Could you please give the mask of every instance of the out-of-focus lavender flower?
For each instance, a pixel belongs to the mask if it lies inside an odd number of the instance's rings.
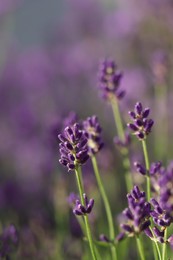
[[[170,225],[172,221],[172,217],[169,214],[169,213],[164,210],[154,198],[151,199],[151,204],[152,204],[154,208],[155,209],[151,210],[150,215],[152,216],[154,223],[158,225],[158,226],[165,227],[169,226]]]
[[[3,231],[3,232],[0,236],[0,240],[1,244],[0,249],[0,256],[3,257],[7,257],[8,255],[9,254],[14,251],[18,244],[19,238],[18,232],[13,224],[9,225],[11,226],[6,227]]]
[[[162,168],[159,173],[156,180],[155,180],[159,197],[159,203],[163,209],[163,210],[167,211],[173,218],[173,181],[173,163],[171,162],[168,166],[167,168]]]
[[[171,235],[167,240],[169,243],[173,251],[173,235]]]
[[[59,146],[60,146],[60,150],[61,158],[59,161],[62,165],[67,166],[68,170],[74,170],[80,165],[84,164],[87,160],[89,158],[88,154],[87,143],[87,139],[84,134],[80,127],[77,123],[72,126],[67,126],[64,131],[63,134],[58,134],[59,139],[61,142]]]
[[[112,60],[105,59],[105,60],[101,62],[101,64],[99,68],[99,87],[102,92],[102,94],[103,98],[109,101],[113,98],[115,97],[118,99],[120,99],[124,97],[125,93],[125,91],[119,89],[120,82],[122,77],[122,73],[118,71],[117,72],[117,67],[114,61]]]
[[[73,213],[76,215],[81,216],[86,214],[90,214],[93,208],[94,204],[94,199],[87,200],[89,199],[87,198],[86,194],[83,194],[85,205],[82,205],[79,200],[76,200],[76,204],[74,210],[73,208]]]
[[[98,118],[95,116],[91,116],[93,117],[88,117],[84,122],[83,120],[83,125],[84,133],[87,139],[88,153],[91,156],[97,153],[103,146],[103,142],[101,136],[102,129],[98,121]]]
[[[117,136],[114,137],[114,143],[121,148],[129,146],[130,142],[131,142],[131,138],[129,133],[127,132],[126,131],[124,140],[122,140]]]
[[[67,199],[67,200],[69,204],[74,206],[77,199],[78,200],[79,200],[79,196],[76,194],[72,192],[71,194],[70,192],[70,194]]]
[[[157,174],[155,173],[159,172],[160,169],[162,165],[161,162],[154,162],[156,163],[152,163],[149,170],[149,174],[152,175]],[[134,166],[136,167],[137,172],[138,172],[143,175],[146,175],[147,174],[147,170],[145,166],[138,162],[134,162]]]
[[[12,10],[18,6],[21,1],[22,0],[1,0],[0,3],[0,16],[7,13],[8,12]]]
[[[168,72],[168,58],[165,52],[161,50],[160,50],[158,51],[157,51],[153,54],[152,59],[152,67],[153,73],[155,77],[156,82],[160,83],[160,84],[164,82],[166,78],[166,76]]]
[[[110,241],[108,237],[104,234],[102,234],[99,236],[99,240],[103,242],[109,243]]]
[[[71,126],[75,124],[76,121],[77,123],[78,119],[77,114],[73,111],[72,110],[66,118],[65,118],[63,123],[64,127]]]
[[[155,122],[151,119],[148,119],[149,113],[150,113],[150,109],[149,108],[145,108],[143,111],[143,107],[141,103],[139,102],[137,102],[135,106],[134,111],[129,111],[129,114],[133,121],[133,123],[128,123],[127,125],[139,139],[140,140],[141,140],[145,139],[147,135],[151,132],[152,127],[154,123]]]
[[[151,204],[146,201],[145,192],[141,191],[140,191],[138,186],[134,186],[134,187],[130,194],[127,195],[128,203],[128,208],[127,208],[122,212],[122,216],[125,220],[125,222],[124,223],[120,225],[123,230],[116,239],[119,241],[123,239],[126,235],[129,236],[133,236],[140,233],[150,226],[150,219],[149,221],[150,216]]]

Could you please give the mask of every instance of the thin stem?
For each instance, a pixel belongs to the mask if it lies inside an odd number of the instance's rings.
[[[150,230],[153,236],[154,240],[153,241],[159,257],[159,260],[162,260],[160,250],[158,244],[157,240],[156,242],[156,237],[151,227]],[[153,250],[154,252],[154,249]],[[154,253],[154,255],[155,255],[155,254]]]
[[[155,129],[155,152],[159,160],[163,159],[168,159],[167,156],[169,153],[170,152],[165,153],[164,151],[165,150],[160,148],[164,147],[166,151],[169,151],[169,144],[168,140],[169,132],[169,123],[168,118],[167,103],[167,99],[168,95],[167,90],[168,87],[166,81],[165,81],[161,83],[157,83],[155,87],[155,111],[157,111],[160,106],[161,108],[159,112],[159,120],[155,123],[157,123],[157,127]],[[161,126],[165,125],[164,126],[164,127]]]
[[[149,172],[149,158],[147,149],[146,142],[145,140],[142,140],[143,153],[144,153],[145,164],[147,172],[146,179],[147,177],[147,197],[148,201],[150,200],[151,196],[151,186]]]
[[[166,247],[167,233],[167,229],[166,227],[164,234],[164,241],[166,242],[163,243],[162,252],[162,260],[165,260],[166,258]]]
[[[125,141],[125,136],[124,132],[123,123],[120,114],[118,103],[116,99],[112,99],[111,102],[112,109],[114,117],[114,119],[117,130],[118,137],[119,137],[121,141]],[[128,155],[129,155],[128,150],[126,147],[124,147],[121,149],[121,153],[123,156],[123,165],[126,171],[125,174],[125,179],[127,191],[129,191],[133,188],[133,184],[131,174],[129,170],[130,170],[130,161]]]
[[[139,253],[141,260],[145,260],[144,252],[142,244],[140,240],[139,236],[136,236],[136,241]]]
[[[100,175],[96,158],[95,156],[92,156],[92,162],[95,174],[95,175],[99,189],[101,195],[103,200],[106,213],[108,222],[109,230],[109,235],[111,240],[113,240],[115,237],[115,235],[113,221],[110,205],[104,188]],[[117,255],[116,248],[113,246],[111,246],[111,251],[113,260],[115,260],[117,259]]]
[[[94,246],[92,238],[91,233],[90,227],[88,219],[88,215],[84,215],[85,226],[86,228],[86,232],[89,243],[91,253],[93,260],[97,260],[94,249]],[[76,174],[76,178],[79,191],[81,201],[84,206],[84,202],[83,193],[84,195],[83,185],[80,173],[78,168],[75,170]]]

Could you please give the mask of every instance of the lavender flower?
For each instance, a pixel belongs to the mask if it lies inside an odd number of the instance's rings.
[[[76,200],[76,204],[74,210],[73,208],[73,213],[76,215],[81,216],[86,214],[90,214],[93,208],[94,204],[94,199],[90,199],[88,202],[88,199],[86,195],[87,194],[83,194],[84,199],[85,203],[85,205],[82,205],[79,200]]]
[[[78,125],[77,123],[70,127],[68,125],[65,129],[63,134],[58,135],[59,138],[61,142],[59,146],[60,146],[60,150],[61,158],[59,161],[62,165],[67,166],[68,170],[68,171],[73,170],[74,170],[80,165],[84,164],[87,160],[89,158],[88,154],[87,145],[87,140],[83,132],[80,128],[79,123]]]
[[[98,118],[95,116],[91,116],[93,117],[88,117],[83,123],[83,127],[86,138],[87,138],[88,154],[91,156],[97,153],[103,146],[103,142],[101,136],[101,134],[102,130],[98,121]]]
[[[124,97],[125,93],[125,91],[119,89],[120,82],[122,77],[122,73],[118,71],[117,70],[117,66],[116,66],[114,61],[105,59],[101,64],[99,70],[99,87],[102,92],[102,94],[103,98],[109,101],[114,97],[115,97],[118,99],[120,99]]]
[[[166,242],[164,239],[164,234],[165,230],[160,230],[156,227],[153,227],[152,230],[150,226],[150,228],[148,227],[149,228],[145,229],[144,233],[151,239],[160,243],[162,243]]]
[[[133,121],[133,123],[126,124],[134,133],[139,139],[140,140],[141,140],[145,139],[147,135],[151,132],[152,127],[154,123],[155,122],[151,119],[148,119],[148,116],[150,112],[150,110],[149,108],[145,108],[144,111],[142,105],[140,102],[137,102],[135,106],[134,111],[129,111],[129,114]]]
[[[165,227],[169,226],[171,224],[172,220],[172,219],[168,212],[167,213],[153,197],[151,200],[151,204],[153,205],[154,209],[155,210],[151,210],[150,215],[152,216],[154,223],[158,225],[158,226]]]
[[[145,192],[139,190],[138,186],[134,186],[134,187],[130,194],[127,195],[128,203],[128,208],[125,209],[122,214],[122,217],[124,217],[125,221],[124,223],[120,225],[123,230],[123,232],[118,235],[117,239],[118,241],[122,240],[125,236],[125,235],[130,236],[138,235],[139,234],[150,226],[150,219],[149,221],[151,207],[150,203],[146,202]]]
[[[6,227],[3,231],[3,232],[0,236],[0,244],[1,242],[0,251],[0,255],[3,259],[3,257],[7,257],[9,253],[13,252],[16,247],[18,244],[19,238],[18,233],[14,225],[12,223],[10,226]]]
[[[158,172],[159,172],[160,169],[162,165],[161,162],[154,162],[156,163],[152,163],[150,167],[149,172],[150,175],[154,175]],[[147,170],[145,166],[144,167],[141,163],[137,162],[134,162],[134,166],[136,167],[137,172],[138,172],[143,175],[146,175],[147,174]]]
[[[104,234],[102,234],[99,236],[99,240],[103,242],[110,243],[111,242],[109,238]]]
[[[157,179],[155,179],[155,185],[157,188],[158,193],[159,197],[159,203],[163,209],[164,210],[170,214],[173,218],[173,181],[173,163],[171,162],[168,166],[167,168],[162,168],[159,173],[157,177]]]

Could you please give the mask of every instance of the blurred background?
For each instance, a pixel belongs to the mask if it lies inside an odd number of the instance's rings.
[[[173,21],[173,4],[171,0],[162,1],[158,0],[89,0],[85,1],[77,0],[0,0],[0,119],[1,123],[0,132],[0,217],[2,229],[12,223],[16,226],[19,233],[19,241],[17,249],[12,255],[13,259],[82,259],[81,232],[77,224],[67,201],[70,192],[76,191],[75,179],[73,174],[69,174],[59,165],[58,136],[70,118],[76,116],[72,111],[76,113],[78,118],[83,119],[94,114],[98,115],[102,126],[105,146],[98,159],[107,187],[116,222],[118,213],[124,208],[126,197],[122,174],[121,156],[113,143],[113,138],[116,134],[111,110],[108,104],[100,98],[97,81],[98,66],[101,59],[106,57],[115,59],[119,69],[123,71],[123,76],[121,88],[126,90],[126,95],[119,105],[124,118],[124,124],[128,122],[128,110],[132,109],[136,101],[140,101],[151,108],[156,127],[153,135],[149,138],[151,160],[171,160],[173,149],[169,141],[173,127],[171,106],[173,99],[172,91]],[[103,220],[98,218],[103,209],[99,197],[89,162],[85,167],[85,183],[87,192],[95,197],[96,203],[93,220],[93,225],[97,225],[96,238],[106,230]],[[132,146],[131,158],[140,158],[139,144]],[[122,203],[118,200],[122,195]]]

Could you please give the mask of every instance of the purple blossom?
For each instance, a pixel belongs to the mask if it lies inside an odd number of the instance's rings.
[[[103,142],[101,136],[102,129],[99,124],[98,119],[96,116],[91,116],[93,117],[88,117],[84,122],[83,120],[83,125],[84,133],[87,139],[88,153],[91,156],[97,153],[103,146]]]
[[[18,233],[14,225],[12,223],[10,226],[6,227],[3,231],[3,232],[0,236],[0,240],[1,244],[0,249],[0,256],[3,257],[7,257],[8,255],[9,254],[14,251],[15,248],[17,247],[19,239]]]
[[[157,193],[159,199],[159,203],[161,207],[173,217],[173,177],[173,163],[171,162],[166,169],[162,167],[158,173],[157,176],[154,176],[153,185],[154,186]]]
[[[93,208],[94,204],[94,199],[90,199],[88,202],[88,199],[86,195],[87,194],[83,194],[85,205],[82,205],[80,201],[78,200],[76,200],[76,204],[74,210],[73,208],[73,212],[76,216],[77,215],[81,216],[86,214],[90,214]]]
[[[135,106],[134,111],[129,111],[129,114],[133,122],[134,123],[129,123],[126,125],[130,128],[129,129],[133,131],[134,135],[136,135],[137,136],[139,140],[141,140],[145,139],[147,135],[151,132],[152,127],[154,123],[155,122],[151,119],[148,119],[149,113],[150,113],[150,109],[148,108],[143,109],[143,107],[141,103],[139,102],[137,102]]]
[[[138,186],[134,186],[133,190],[127,195],[128,203],[128,208],[125,209],[122,213],[122,217],[126,220],[120,225],[123,231],[124,232],[120,233],[117,239],[120,241],[121,240],[125,237],[125,235],[129,236],[133,236],[140,233],[150,226],[150,219],[149,221],[150,216],[151,204],[146,201],[145,192],[139,190]]]
[[[166,242],[164,239],[164,231],[166,230],[159,230],[155,225],[152,229],[151,226],[149,229],[149,227],[144,231],[145,233],[150,239],[155,240],[160,243],[162,243]]]
[[[60,163],[68,168],[68,171],[73,170],[74,170],[80,165],[84,164],[87,160],[89,158],[88,154],[87,143],[87,139],[84,134],[80,127],[77,123],[72,126],[67,126],[64,131],[63,134],[59,134],[58,136],[61,143],[59,144],[60,148],[61,159],[59,161]]]
[[[151,164],[149,171],[149,173],[151,176],[157,174],[155,173],[159,172],[162,165],[161,162],[155,162]],[[143,175],[146,175],[147,174],[147,170],[145,166],[139,162],[134,162],[134,166],[136,167],[137,172],[138,172]]]
[[[154,223],[158,225],[158,226],[165,227],[169,226],[170,225],[172,221],[172,217],[170,216],[168,212],[167,213],[153,197],[151,200],[151,204],[152,204],[154,208],[155,209],[151,210],[150,214],[153,219]]]
[[[114,61],[112,60],[104,59],[106,60],[102,61],[99,69],[99,87],[102,92],[102,94],[103,98],[109,101],[114,97],[115,97],[118,99],[120,99],[124,97],[125,93],[125,91],[119,89],[120,81],[121,83],[122,73],[118,71],[117,72],[117,67]]]

